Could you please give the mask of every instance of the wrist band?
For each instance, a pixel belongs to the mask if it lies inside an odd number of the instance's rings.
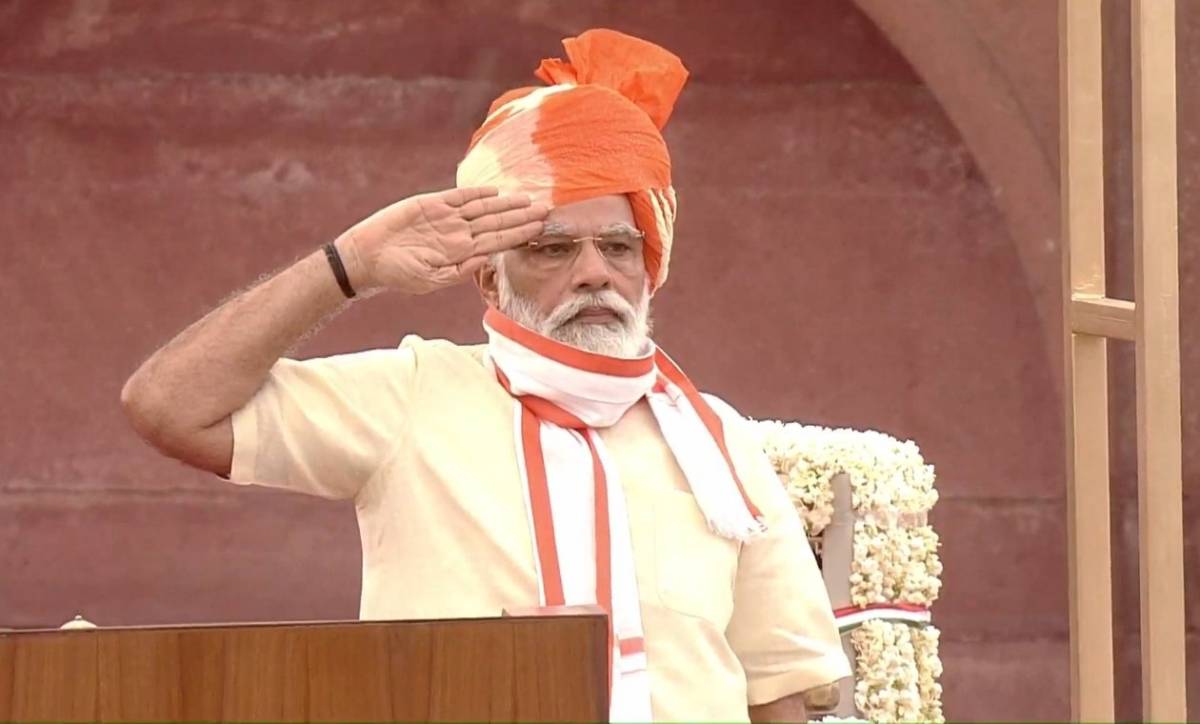
[[[330,242],[323,246],[324,252],[339,286],[344,294],[348,298],[354,298],[357,294],[351,285],[343,263],[334,243]]]

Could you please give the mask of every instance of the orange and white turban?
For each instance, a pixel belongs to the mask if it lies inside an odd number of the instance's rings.
[[[667,278],[676,209],[669,154],[661,133],[689,74],[678,57],[655,44],[611,30],[593,29],[563,41],[568,60],[544,59],[534,75],[549,85],[512,90],[495,99],[483,124],[473,136],[467,153],[457,170],[457,187],[495,186],[503,193],[522,193],[551,207],[611,194],[627,194],[638,226],[645,235],[645,262],[652,291],[660,288]]]

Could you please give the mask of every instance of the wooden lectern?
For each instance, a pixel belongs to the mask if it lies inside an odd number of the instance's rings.
[[[0,633],[0,720],[127,721],[137,720],[276,721],[512,720],[605,721],[608,715],[606,618],[598,608],[555,615],[429,621],[214,625],[181,627],[109,628],[70,631],[50,630]]]

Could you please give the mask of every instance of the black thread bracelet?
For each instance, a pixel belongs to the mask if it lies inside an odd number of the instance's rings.
[[[334,243],[330,242],[325,244],[323,248],[328,261],[339,286],[347,298],[354,298],[357,294],[351,285],[343,263]]]

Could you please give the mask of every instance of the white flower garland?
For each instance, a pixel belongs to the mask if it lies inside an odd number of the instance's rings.
[[[832,521],[834,496],[830,481],[839,471],[835,462],[825,455],[825,448],[812,436],[797,433],[803,429],[797,424],[772,421],[758,422],[759,430],[763,435],[763,448],[776,472],[804,521],[808,537],[816,537]]]
[[[915,721],[921,719],[922,705],[918,681],[919,677],[916,660],[916,652],[908,625],[872,619],[850,633],[856,655],[855,676],[855,706],[865,719],[875,722]]]
[[[911,527],[882,526],[871,520],[857,520],[855,524],[850,581],[852,603],[856,606],[887,603],[905,603],[929,607],[936,599],[941,587],[942,564],[937,552],[940,539],[929,524]]]
[[[931,625],[913,629],[912,634],[915,648],[918,673],[918,689],[921,695],[923,720],[938,723],[945,721],[941,702],[942,696],[942,686],[938,681],[943,671],[942,663],[939,656],[939,643],[940,631]]]
[[[894,520],[899,516],[919,516],[929,511],[939,497],[934,487],[934,468],[925,463],[916,444],[910,441],[902,442],[880,432],[828,428],[775,421],[756,421],[763,440],[763,448],[804,520],[810,537],[816,537],[831,520],[833,512],[833,491],[830,483],[835,475],[845,472],[851,477],[853,505],[859,516],[865,519]]]
[[[932,626],[916,627],[903,623],[874,620],[865,623],[850,634],[856,653],[855,704],[862,716],[873,722],[921,721],[939,724],[945,721],[941,703],[942,686],[936,681],[943,671],[938,652],[939,631]]]
[[[902,442],[879,432],[834,429],[773,421],[757,422],[767,455],[804,522],[810,538],[817,546],[834,513],[832,479],[841,472],[849,475],[855,519],[850,577],[851,604],[858,607],[880,604],[907,604],[928,607],[939,597],[942,564],[938,555],[939,538],[924,518],[938,498],[933,467],[925,463],[915,443]],[[938,654],[939,631],[932,626],[873,619],[848,632],[856,655],[855,704],[861,717],[876,722],[913,721],[944,722],[939,679],[943,669]],[[826,717],[823,721],[855,721]]]

